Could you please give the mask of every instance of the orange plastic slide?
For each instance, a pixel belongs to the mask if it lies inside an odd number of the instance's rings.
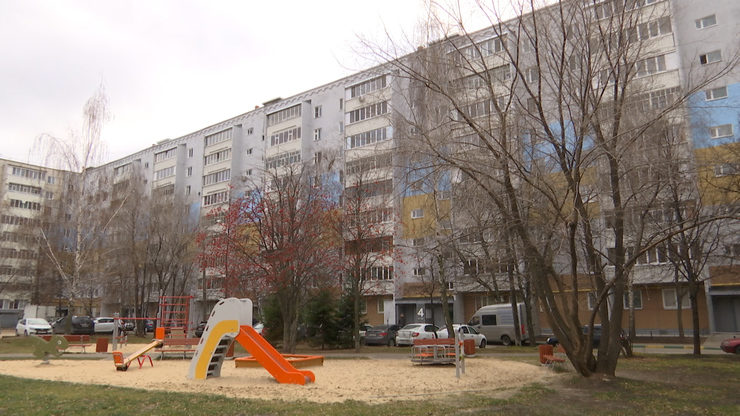
[[[117,371],[126,371],[132,362],[140,356],[155,348],[162,346],[163,340],[155,339],[154,341],[138,350],[125,359],[123,357],[123,353],[119,351],[114,351],[113,354],[114,361]]]
[[[240,331],[235,340],[241,344],[279,383],[285,383],[305,385],[308,382],[315,382],[315,377],[313,372],[305,370],[298,370],[289,362],[266,340],[250,326],[245,325],[240,327]]]

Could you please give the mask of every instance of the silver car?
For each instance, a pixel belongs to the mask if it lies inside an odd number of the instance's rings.
[[[399,330],[396,336],[396,345],[400,346],[403,345],[413,345],[415,339],[429,339],[438,338],[436,333],[439,329],[436,325],[424,323],[411,323],[413,324],[408,324]]]

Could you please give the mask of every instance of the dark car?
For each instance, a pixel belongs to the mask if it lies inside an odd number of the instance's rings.
[[[740,338],[731,338],[721,341],[720,347],[724,352],[729,353],[740,354]]]
[[[397,331],[400,329],[400,325],[381,325],[375,326],[370,329],[366,330],[364,341],[366,345],[386,345],[391,346],[395,345],[395,339]]]
[[[594,325],[594,331],[592,339],[592,347],[597,348],[599,347],[602,330],[601,324],[596,324],[598,325]],[[559,343],[557,337],[553,336],[547,338],[546,343],[554,346]],[[625,332],[622,330],[620,333],[620,341],[623,345],[627,338]],[[588,326],[583,326],[582,331],[584,335],[588,333]]]
[[[51,325],[54,334],[65,334],[69,329],[69,334],[79,334],[94,335],[94,322],[89,316],[72,316],[70,326],[68,323],[69,317],[64,317],[56,319]]]
[[[145,325],[145,331],[148,332],[154,332],[155,326],[155,321],[153,320],[146,320]]]

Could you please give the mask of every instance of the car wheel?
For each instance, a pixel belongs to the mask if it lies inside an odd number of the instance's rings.
[[[511,339],[508,335],[503,335],[501,338],[501,340],[504,346],[509,346],[512,344]]]
[[[482,339],[479,346],[481,349],[486,347],[487,341],[486,343],[486,339]]]
[[[396,343],[394,339],[389,339],[388,344],[389,347],[396,346]]]

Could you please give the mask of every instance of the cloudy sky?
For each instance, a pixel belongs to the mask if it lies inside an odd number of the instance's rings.
[[[105,125],[102,136],[107,148],[107,162],[147,147],[160,140],[177,137],[250,110],[256,105],[276,97],[287,97],[371,66],[373,61],[354,52],[361,48],[358,36],[377,41],[385,40],[384,27],[396,38],[413,33],[418,22],[425,13],[421,0],[325,1],[203,1],[181,0],[126,1],[38,0],[0,0],[0,157],[22,161],[39,162],[29,156],[35,138],[43,133],[65,138],[82,126],[82,107],[102,82],[108,97],[112,119]]]

